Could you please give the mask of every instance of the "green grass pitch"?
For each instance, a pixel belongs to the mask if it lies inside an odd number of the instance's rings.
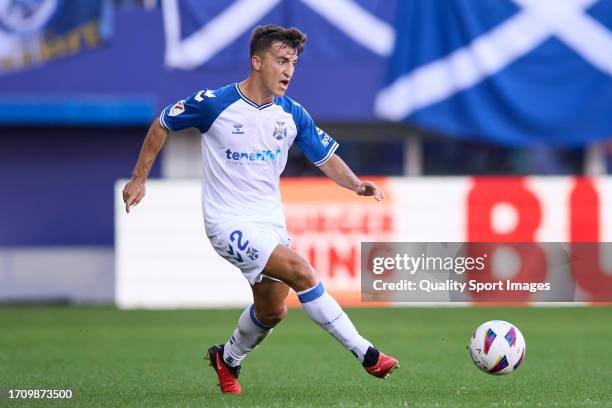
[[[223,396],[219,392],[215,375],[203,357],[208,346],[215,342],[224,342],[233,329],[240,310],[140,311],[120,311],[108,308],[48,307],[20,307],[0,306],[0,389],[19,388],[71,388],[75,394],[72,400],[62,402],[0,401],[7,406],[60,406],[223,407],[228,406],[251,407],[449,407],[496,406],[528,407],[581,406],[612,406],[612,308],[408,308],[347,310],[358,329],[384,351],[398,358],[402,366],[388,381],[369,377],[354,358],[338,343],[309,320],[301,309],[293,309],[267,340],[245,360],[240,378],[243,389],[242,396]],[[469,359],[466,346],[473,329],[489,319],[509,320],[521,329],[527,341],[526,359],[517,372],[501,377],[489,376],[479,371]]]

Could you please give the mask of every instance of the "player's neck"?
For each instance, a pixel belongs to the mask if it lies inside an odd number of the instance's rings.
[[[238,86],[243,95],[247,97],[250,100],[258,105],[263,105],[269,103],[273,101],[273,95],[265,91],[263,87],[259,85],[257,81],[250,75],[246,80],[238,84]]]

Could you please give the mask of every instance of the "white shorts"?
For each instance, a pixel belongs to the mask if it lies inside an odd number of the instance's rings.
[[[265,277],[262,273],[274,249],[280,244],[289,247],[290,241],[284,228],[258,223],[237,223],[224,226],[223,232],[213,236],[208,237],[213,247],[218,254],[239,269],[251,285],[261,281]]]

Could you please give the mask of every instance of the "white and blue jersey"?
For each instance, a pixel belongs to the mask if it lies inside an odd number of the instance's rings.
[[[285,218],[281,203],[279,180],[287,162],[288,152],[294,141],[314,164],[318,166],[326,162],[338,147],[338,142],[316,126],[312,118],[301,105],[287,97],[275,97],[271,103],[259,106],[244,96],[235,83],[216,90],[201,90],[190,97],[165,108],[160,115],[160,123],[166,129],[176,131],[192,127],[199,129],[202,135],[203,174],[202,187],[202,204],[207,235],[212,236],[220,233],[226,224],[238,221],[265,223],[285,229]]]

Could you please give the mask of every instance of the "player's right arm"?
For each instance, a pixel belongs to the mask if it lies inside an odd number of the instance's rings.
[[[123,189],[123,198],[126,210],[129,214],[130,207],[139,203],[145,195],[145,183],[151,168],[165,142],[169,132],[190,128],[198,128],[202,133],[209,127],[211,106],[208,100],[215,97],[213,91],[201,90],[188,98],[166,107],[161,114],[151,125],[142,146],[137,163],[130,179]]]
[[[124,187],[123,192],[123,200],[125,204],[126,212],[129,213],[131,206],[139,203],[145,195],[145,183],[151,168],[155,160],[166,140],[169,130],[161,126],[159,118],[157,118],[151,125],[141,148],[138,160],[132,173],[131,178]]]

